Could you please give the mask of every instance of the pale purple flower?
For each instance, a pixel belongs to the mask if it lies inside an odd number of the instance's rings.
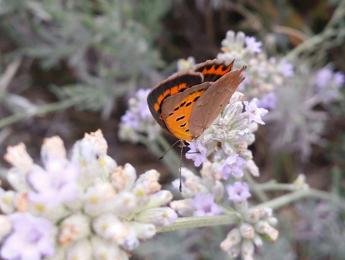
[[[250,36],[246,36],[245,39],[245,43],[248,50],[253,53],[259,53],[263,50],[261,50],[262,44],[259,40],[258,42],[255,37]]]
[[[152,117],[147,104],[147,97],[150,91],[149,89],[140,89],[136,92],[134,97],[130,99],[129,103],[130,105],[130,109],[126,111],[126,113],[122,116],[121,121],[123,124],[129,127],[134,129],[138,129],[139,128],[141,123],[147,121],[147,120],[152,118]]]
[[[283,60],[279,63],[278,68],[278,69],[282,75],[286,77],[290,77],[294,75],[293,65],[286,60]]]
[[[315,84],[319,90],[327,86],[331,81],[333,77],[333,73],[331,69],[329,67],[325,67],[317,71],[317,72],[315,76]]]
[[[28,181],[32,189],[29,193],[29,200],[35,203],[40,203],[45,205],[49,207],[54,207],[62,203],[71,201],[77,196],[78,192],[78,185],[77,180],[79,173],[79,168],[66,160],[52,160],[46,163],[46,170],[38,167],[34,169],[29,173],[28,177]]]
[[[238,181],[231,185],[228,185],[227,188],[227,192],[230,200],[237,203],[246,201],[250,196],[251,198],[251,193],[250,195],[248,184],[245,182],[240,182]]]
[[[340,94],[339,89],[343,86],[344,80],[344,76],[341,72],[337,72],[335,73],[327,66],[323,68],[316,72],[314,81],[316,94],[319,94],[323,101],[323,102],[327,103],[340,97]]]
[[[186,158],[194,161],[194,165],[197,167],[198,167],[207,160],[207,148],[199,141],[191,141],[188,146],[189,150],[186,154]]]
[[[243,158],[236,154],[236,155],[229,156],[224,162],[224,163],[221,170],[223,179],[227,180],[230,176],[231,175],[236,178],[240,178],[243,177],[244,173],[243,172],[243,168],[245,164],[245,160]]]
[[[257,98],[253,98],[250,102],[246,102],[246,112],[248,113],[250,122],[256,122],[256,123],[264,125],[265,124],[263,120],[262,121],[262,117],[268,113],[268,110],[263,108],[260,108],[257,106],[258,100]]]
[[[257,106],[260,108],[265,108],[263,109],[271,110],[275,108],[277,104],[277,98],[274,92],[270,92],[268,93],[262,97],[261,98],[258,102]]]
[[[341,87],[343,86],[345,81],[345,77],[343,73],[339,72],[335,72],[337,73],[334,73],[334,82],[336,86]]]
[[[27,213],[17,213],[9,216],[12,226],[12,232],[4,242],[1,248],[1,256],[3,259],[30,260],[38,260],[48,256],[52,256],[54,253],[54,240],[55,232],[54,227],[48,220],[33,216]]]
[[[196,195],[193,199],[192,204],[195,209],[194,216],[212,216],[221,214],[223,212],[221,208],[214,202],[214,196],[211,194],[203,194],[201,193]]]
[[[139,127],[139,123],[138,116],[136,114],[129,110],[127,110],[125,114],[121,117],[121,122],[125,125],[131,128],[136,129]]]

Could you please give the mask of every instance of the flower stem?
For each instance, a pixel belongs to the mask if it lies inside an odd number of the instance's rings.
[[[217,216],[192,217],[185,217],[177,219],[173,224],[159,228],[157,232],[161,233],[164,232],[169,232],[178,230],[183,229],[206,227],[222,225],[229,225],[238,223],[240,219],[236,213],[232,213],[234,214],[229,214]]]
[[[334,194],[319,190],[310,188],[308,186],[304,187],[299,186],[294,184],[286,184],[271,182],[263,184],[258,184],[256,188],[260,190],[273,191],[291,191],[291,193],[282,196],[267,202],[260,204],[255,207],[270,207],[274,209],[280,208],[290,203],[294,202],[303,198],[315,198],[330,201],[336,205],[340,208],[345,209],[345,202],[340,198]]]
[[[60,110],[66,109],[75,105],[81,102],[81,98],[72,98],[62,101],[43,105],[33,110],[19,112],[12,115],[4,118],[0,120],[0,129],[17,122],[34,116],[44,115],[44,114]]]

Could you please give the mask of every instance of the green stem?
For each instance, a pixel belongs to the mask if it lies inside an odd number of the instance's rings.
[[[333,14],[332,17],[322,32],[310,38],[295,48],[286,55],[287,60],[292,60],[299,56],[302,53],[306,51],[315,50],[317,45],[324,43],[322,42],[327,42],[327,38],[329,38],[333,35],[339,34],[339,30],[335,30],[332,28],[337,21],[341,21],[345,15],[345,2],[344,0],[339,3],[339,4]]]
[[[290,193],[282,196],[267,202],[260,204],[255,207],[270,207],[274,209],[277,209],[303,198],[315,198],[330,201],[336,205],[340,208],[345,209],[345,201],[340,198],[334,194],[331,194],[327,192],[307,187],[301,187],[297,185],[291,184],[284,184],[272,182],[262,184],[258,184],[256,188],[260,190],[271,191],[293,191]]]
[[[237,224],[240,220],[240,219],[236,213],[231,213],[233,214],[229,214],[217,216],[193,217],[186,217],[177,219],[174,223],[168,226],[162,227],[158,229],[158,233],[175,231],[177,230],[184,229],[196,228],[213,226]]]
[[[66,100],[45,105],[43,105],[31,111],[25,111],[11,115],[0,120],[0,129],[17,122],[33,116],[37,116],[56,111],[66,109],[75,105],[81,101],[83,99],[80,97],[78,98],[73,98]]]

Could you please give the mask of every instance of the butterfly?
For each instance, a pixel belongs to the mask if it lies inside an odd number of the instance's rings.
[[[214,59],[196,65],[189,71],[176,73],[160,83],[152,89],[147,98],[148,106],[152,115],[157,122],[172,135],[178,139],[184,141],[191,141],[199,136],[210,126],[230,100],[230,98],[244,79],[243,73],[245,66],[237,70],[233,70],[234,61],[228,64]]]

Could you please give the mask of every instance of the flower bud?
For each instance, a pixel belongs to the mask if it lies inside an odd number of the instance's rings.
[[[127,163],[122,167],[120,166],[115,169],[114,173],[112,173],[111,177],[111,181],[114,188],[115,188],[116,192],[125,191],[129,190],[134,184],[137,176],[135,168],[131,165],[131,164]]]
[[[156,229],[155,225],[151,224],[141,223],[132,222],[131,225],[138,238],[138,239],[142,239],[144,240],[153,237],[156,233]]]
[[[122,250],[116,245],[115,244],[108,241],[103,240],[98,237],[93,237],[91,241],[92,246],[92,250],[94,259],[111,260],[115,260],[113,259],[120,260],[128,260],[129,258],[126,252]]]
[[[272,226],[276,226],[278,223],[278,219],[274,217],[271,217],[267,219],[267,222]]]
[[[123,248],[128,251],[132,251],[133,250],[139,246],[139,241],[132,227],[129,223],[127,223],[128,231],[129,231],[127,235],[122,242],[118,242],[122,247]]]
[[[66,255],[66,259],[69,260],[92,260],[92,252],[91,243],[86,239],[79,241],[71,246],[71,247],[67,249]]]
[[[230,249],[233,248],[241,242],[241,236],[240,232],[238,228],[234,228],[236,229],[232,229],[228,234],[226,238],[220,245],[221,249],[226,252],[229,252]]]
[[[137,209],[137,198],[133,193],[124,191],[118,194],[116,194],[111,202],[112,208],[112,212],[116,213],[119,216],[124,216],[131,213],[133,210]]]
[[[254,240],[253,239],[254,244],[258,247],[261,247],[263,244],[263,242],[260,236],[259,235],[255,235]]]
[[[11,223],[9,219],[5,216],[4,215],[0,215],[0,242],[11,230]]]
[[[27,153],[25,145],[22,143],[19,144],[14,146],[7,147],[7,151],[4,157],[5,160],[20,171],[22,174],[26,174],[31,168],[33,165],[33,161],[29,154]]]
[[[151,195],[148,202],[146,206],[148,208],[152,208],[157,207],[168,204],[171,200],[172,200],[173,196],[171,192],[166,190],[161,190]]]
[[[130,230],[128,226],[124,223],[121,222],[115,215],[111,214],[105,214],[95,219],[93,223],[93,227],[96,233],[102,237],[103,238],[108,239],[114,241],[119,244],[123,244],[124,242],[130,234]]]
[[[255,230],[254,230],[253,226],[246,223],[242,223],[244,224],[241,224],[239,228],[240,230],[241,236],[246,239],[250,240],[254,239],[255,234]]]
[[[155,170],[150,170],[140,175],[136,182],[135,182],[133,190],[134,194],[140,197],[157,192],[161,189],[161,185],[158,182],[159,177],[159,173]]]
[[[115,193],[114,189],[110,183],[103,182],[105,183],[101,183],[95,184],[95,185],[88,188],[84,196],[84,209],[86,213],[92,216],[96,216],[101,214],[110,210],[113,206],[111,202],[115,195]]]
[[[240,255],[241,249],[239,244],[237,245],[236,245],[230,248],[227,252],[228,253],[230,257],[235,258],[236,258]]]
[[[1,212],[5,214],[9,214],[13,212],[15,207],[14,203],[15,199],[15,192],[13,191],[4,191],[1,187],[0,190],[0,208]]]
[[[264,221],[261,221],[256,224],[256,229],[258,233],[264,234],[268,236],[270,240],[274,241],[278,238],[279,232],[268,224],[268,223]]]
[[[253,260],[254,248],[254,243],[249,240],[245,240],[242,242],[241,249],[241,255],[243,260]]]
[[[62,246],[68,245],[74,242],[83,238],[86,238],[90,233],[89,221],[87,217],[81,214],[75,214],[63,220],[63,221],[60,226],[60,232],[58,236],[58,241]]]
[[[66,158],[66,150],[65,150],[63,142],[60,137],[56,136],[48,138],[45,139],[41,148],[41,157],[44,164],[46,165],[48,161],[53,160],[65,160]]]
[[[177,218],[177,216],[176,212],[172,209],[168,207],[163,207],[159,208],[155,208],[147,209],[139,213],[135,218],[135,220],[140,222],[147,223],[151,223],[157,226],[164,226],[169,225],[174,222]]]
[[[183,200],[175,200],[170,203],[170,207],[176,211],[181,216],[192,216],[194,212],[194,208],[192,204],[192,199],[185,199]]]
[[[303,174],[299,174],[295,181],[294,180],[293,184],[302,189],[306,189],[310,186],[306,183],[306,176]]]

